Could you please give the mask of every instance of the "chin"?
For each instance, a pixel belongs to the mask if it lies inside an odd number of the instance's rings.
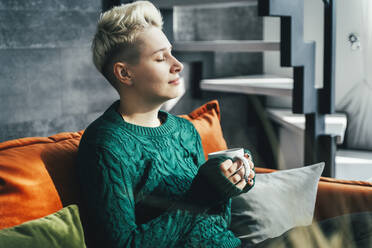
[[[185,92],[185,86],[184,88],[183,84],[179,84],[181,85],[174,86],[173,85],[171,89],[168,88],[161,97],[163,102],[168,101],[170,100],[179,98],[183,96]]]
[[[167,98],[162,105],[162,109],[166,111],[170,111],[177,103],[179,100],[183,95],[184,94],[180,94],[170,97]]]
[[[171,99],[173,99],[181,97],[184,95],[185,91],[180,91],[182,90],[179,91],[175,94],[173,95]]]
[[[180,87],[175,88],[177,89],[173,89],[169,92],[168,93],[166,97],[169,99],[167,100],[174,99],[180,97],[185,93],[185,89]]]
[[[170,95],[163,98],[164,103],[166,101],[167,101],[175,99],[181,96],[181,94],[176,94],[178,95]]]

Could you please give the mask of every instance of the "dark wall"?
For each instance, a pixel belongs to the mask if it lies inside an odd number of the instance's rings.
[[[197,41],[220,40],[259,40],[263,39],[263,25],[262,18],[257,17],[257,3],[246,5],[239,4],[228,7],[223,6],[211,7],[177,7],[175,10],[175,40]],[[262,53],[240,53],[218,52],[215,55],[215,72],[217,77],[240,75],[258,74],[262,72]]]
[[[97,73],[91,62],[90,44],[101,6],[100,1],[94,0],[75,1],[71,0],[0,0],[0,132],[0,141],[29,136],[46,136],[63,131],[81,130],[103,110],[115,96],[115,92],[103,82],[103,78]]]
[[[97,0],[76,1],[72,0],[0,0],[0,141],[31,136],[46,136],[65,131],[76,131],[84,128],[110,105],[118,96],[101,75],[96,71],[91,60],[90,44],[101,8],[101,1]],[[175,9],[175,38],[179,40],[250,39],[262,39],[262,20],[257,17],[257,4],[244,6],[232,6],[225,8],[204,7],[198,8],[183,7]],[[171,112],[176,114],[188,112],[211,99],[219,99],[222,111],[222,125],[229,147],[243,146],[254,150],[257,139],[255,124],[247,111],[249,106],[246,96],[234,94],[223,94],[206,92],[201,99],[193,99],[188,92]],[[255,74],[262,73],[262,53],[223,53],[217,52],[215,60],[216,76],[225,76]]]

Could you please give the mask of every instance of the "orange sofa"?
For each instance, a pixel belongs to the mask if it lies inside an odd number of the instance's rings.
[[[47,137],[35,137],[12,140],[0,143],[0,229],[17,225],[29,220],[40,218],[53,213],[73,203],[79,204],[79,198],[78,183],[75,171],[75,159],[80,139],[84,130],[77,132],[66,132]],[[322,177],[319,181],[314,221],[320,220],[348,213],[367,211],[372,211],[372,184],[367,182],[338,180]],[[227,148],[220,125],[220,109],[217,101],[211,101],[190,113],[181,117],[188,119],[192,122],[200,134],[205,154]],[[260,168],[256,168],[256,173],[269,173],[275,170]]]

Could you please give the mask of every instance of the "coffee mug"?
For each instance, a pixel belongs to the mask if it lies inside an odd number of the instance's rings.
[[[211,159],[220,156],[225,156],[230,158],[234,161],[238,159],[242,161],[245,169],[245,173],[244,178],[246,182],[248,182],[249,176],[251,173],[251,171],[248,159],[245,157],[244,156],[244,149],[242,148],[231,148],[233,149],[224,150],[216,152],[210,153],[208,155],[208,159]]]

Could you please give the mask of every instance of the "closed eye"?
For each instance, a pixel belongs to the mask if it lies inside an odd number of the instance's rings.
[[[166,60],[168,56],[169,57],[172,57],[172,53],[170,52],[172,52],[172,48],[171,48],[167,51],[162,51],[163,53],[162,52],[162,57],[157,58],[156,61],[158,62],[162,62]]]

